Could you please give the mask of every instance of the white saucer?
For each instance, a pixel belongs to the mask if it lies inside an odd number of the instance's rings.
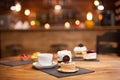
[[[56,62],[53,62],[52,65],[47,66],[43,66],[38,63],[40,62],[33,62],[32,66],[33,64],[33,68],[34,67],[38,69],[51,68],[55,67],[57,64]]]

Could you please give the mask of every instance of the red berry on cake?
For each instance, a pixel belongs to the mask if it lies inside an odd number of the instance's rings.
[[[88,50],[87,53],[95,53],[97,51],[93,50]]]
[[[83,58],[86,59],[96,59],[97,58],[97,54],[95,50],[88,50],[86,54],[85,54]]]
[[[21,60],[23,60],[24,61],[29,59],[29,56],[26,54],[21,54],[20,56]]]

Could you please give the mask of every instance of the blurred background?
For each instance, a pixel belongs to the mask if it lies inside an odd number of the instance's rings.
[[[98,36],[101,35],[105,34],[107,32],[111,32],[117,36],[115,36],[111,38],[116,39],[109,44],[107,43],[109,42],[105,43],[109,49],[109,50],[113,48],[116,50],[111,51],[119,54],[120,50],[120,40],[118,36],[120,35],[120,0],[3,0],[1,1],[0,2],[0,40],[1,44],[0,49],[0,57],[5,57],[13,55],[16,55],[16,53],[32,53],[37,51],[44,52],[51,52],[56,53],[57,50],[64,49],[68,49],[72,51],[73,51],[73,48],[81,43],[87,46],[88,49],[92,49],[97,51],[98,52],[99,51],[97,42],[98,40]],[[106,53],[110,53],[110,52],[106,52]]]
[[[44,26],[47,23],[53,26],[63,26],[65,22],[69,22],[70,24],[74,26],[75,24],[74,22],[79,19],[78,24],[80,20],[80,22],[82,22],[84,26],[84,23],[86,20],[87,13],[90,12],[92,15],[92,19],[90,20],[93,20],[96,26],[107,26],[120,25],[120,7],[119,3],[120,4],[119,0],[110,0],[112,1],[106,0],[5,0],[0,2],[0,27],[1,29],[6,28],[14,29],[15,28],[15,24],[19,21],[25,22],[25,21],[29,23],[27,24],[25,24],[31,26],[28,28],[40,28]]]

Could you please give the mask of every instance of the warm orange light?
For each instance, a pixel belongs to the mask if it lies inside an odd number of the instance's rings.
[[[99,20],[102,20],[103,18],[103,17],[100,13],[98,16]]]
[[[75,23],[76,25],[80,25],[80,21],[78,20],[76,20]]]
[[[61,5],[55,5],[54,9],[57,10],[61,10]]]
[[[102,5],[100,5],[96,8],[99,10],[104,10],[104,6]]]
[[[98,0],[95,0],[94,3],[95,6],[98,6],[100,4]]]
[[[93,28],[94,26],[94,22],[91,20],[87,20],[86,22],[85,20],[86,27],[89,28]]]
[[[46,23],[44,26],[45,29],[50,29],[50,24]]]
[[[94,26],[94,21],[92,21],[93,16],[91,12],[88,12],[86,18],[87,16],[87,20],[85,22],[87,28],[93,28]]]
[[[70,23],[69,22],[65,22],[64,26],[65,26],[66,29],[69,29],[70,27]]]
[[[19,12],[21,9],[21,5],[18,1],[15,6],[16,10],[15,8],[16,12]]]
[[[29,23],[33,26],[35,25],[35,21],[33,20]]]
[[[92,20],[93,16],[91,12],[88,12],[86,18],[87,16],[87,20]]]
[[[10,10],[15,11],[16,10],[16,6],[12,6],[11,5]]]
[[[30,10],[28,9],[27,8],[24,12],[24,13],[26,16],[30,15]]]
[[[59,14],[62,8],[61,5],[56,5],[55,4],[54,9],[55,14]]]

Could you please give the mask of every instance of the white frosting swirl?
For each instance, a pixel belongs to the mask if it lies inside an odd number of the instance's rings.
[[[81,47],[78,46],[76,47],[72,50],[76,53],[80,53],[88,50],[87,49],[85,46]]]

